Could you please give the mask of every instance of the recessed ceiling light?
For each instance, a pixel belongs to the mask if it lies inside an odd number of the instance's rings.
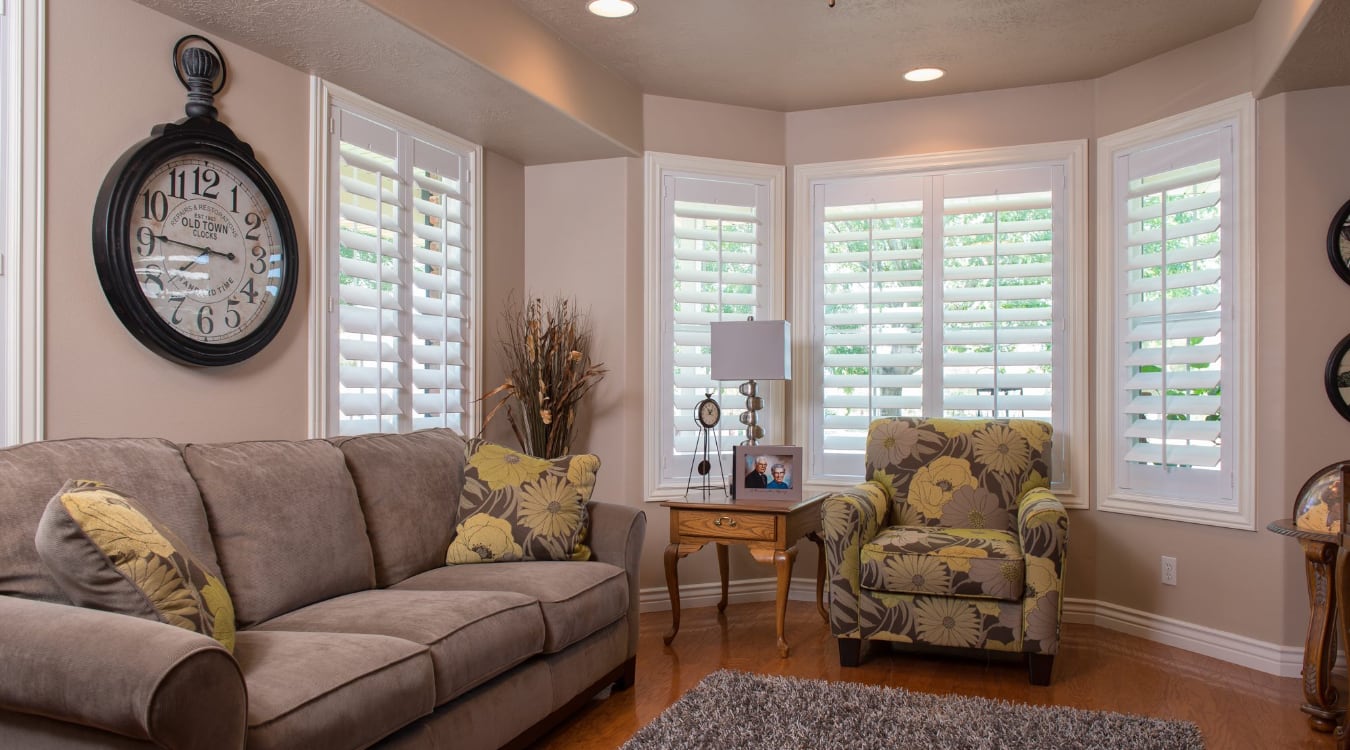
[[[636,12],[637,8],[636,4],[630,0],[591,0],[587,5],[588,10],[595,15],[607,18],[620,18],[628,16]]]
[[[914,68],[903,75],[905,79],[912,82],[925,82],[935,80],[945,75],[945,71],[943,69],[931,67]]]

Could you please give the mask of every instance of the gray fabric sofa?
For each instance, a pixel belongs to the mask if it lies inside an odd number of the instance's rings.
[[[646,518],[637,508],[590,502],[592,561],[444,565],[463,479],[463,438],[450,430],[429,430],[401,435],[183,446],[159,439],[72,439],[31,443],[0,451],[0,747],[333,748],[387,747],[484,748],[527,744],[610,684],[627,687],[634,679],[638,602],[637,572]],[[220,572],[233,600],[239,629],[234,654],[205,635],[149,620],[72,606],[47,573],[34,548],[35,528],[49,498],[69,479],[100,480],[135,497],[203,561]]]

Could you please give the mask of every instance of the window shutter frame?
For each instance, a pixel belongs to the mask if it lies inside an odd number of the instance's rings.
[[[481,217],[481,148],[315,78],[312,110],[321,151],[314,174],[316,214],[313,247],[331,249],[315,256],[314,295],[317,318],[311,345],[312,368],[319,374],[311,401],[311,430],[313,437],[376,431],[405,431],[446,425],[466,434],[476,431],[480,412],[476,399],[482,388],[477,322],[481,317],[481,259],[477,240]],[[378,151],[392,158],[382,168],[392,181],[380,188],[343,178],[343,126],[358,123],[382,139]],[[385,241],[343,232],[343,215],[373,223],[373,213],[342,202],[342,184],[359,195],[397,205],[378,220]],[[337,248],[344,240],[363,250],[386,252],[391,262],[374,267],[366,259],[338,257]],[[349,354],[382,352],[364,372],[341,365],[344,346]],[[350,273],[392,288],[369,290],[341,283],[339,273]],[[367,425],[343,416],[343,405],[380,413],[366,416]],[[380,160],[347,150],[350,164],[376,168]],[[341,395],[346,388],[380,388],[377,392]],[[364,332],[362,343],[341,331]]]
[[[693,459],[690,451],[699,431],[693,417],[694,404],[704,396],[705,388],[680,378],[686,392],[677,394],[676,367],[700,369],[707,357],[699,351],[712,319],[742,319],[741,312],[722,312],[719,317],[696,311],[676,326],[677,285],[689,286],[678,293],[682,303],[698,306],[752,304],[751,313],[758,319],[782,319],[783,183],[785,169],[780,166],[650,152],[645,156],[646,188],[644,277],[646,293],[645,433],[644,496],[650,501],[684,497]],[[739,273],[727,281],[727,244],[748,238],[726,227],[748,217],[743,210],[718,208],[718,204],[739,205],[752,190],[756,204],[754,293],[750,300],[724,289],[750,280]],[[723,410],[718,428],[723,467],[730,482],[732,447],[743,439],[744,430],[738,421],[743,399],[736,392],[737,383],[706,380]],[[783,384],[765,383],[760,387],[767,406],[760,419],[768,426],[767,440],[782,438]],[[688,246],[701,240],[716,244],[717,259]],[[718,264],[713,273],[696,266],[714,262]],[[689,227],[692,221],[704,222],[700,227]],[[677,234],[682,246],[677,252]]]
[[[1104,137],[1098,142],[1098,275],[1097,284],[1099,373],[1097,403],[1103,406],[1096,438],[1097,493],[1100,510],[1248,530],[1254,529],[1254,346],[1255,106],[1251,94],[1245,94]],[[1183,466],[1165,470],[1125,458],[1161,457],[1165,452],[1134,441],[1161,428],[1180,438],[1205,439],[1211,431],[1203,421],[1129,420],[1127,410],[1159,408],[1158,397],[1131,399],[1128,393],[1159,388],[1186,390],[1208,386],[1207,368],[1172,373],[1167,380],[1131,369],[1153,356],[1139,353],[1129,339],[1147,344],[1154,331],[1204,337],[1214,335],[1200,296],[1161,298],[1155,307],[1140,303],[1128,308],[1123,287],[1125,270],[1149,267],[1143,256],[1128,256],[1129,242],[1141,239],[1141,234],[1125,235],[1129,223],[1142,217],[1138,209],[1122,218],[1124,193],[1130,178],[1173,171],[1163,160],[1171,149],[1176,170],[1204,159],[1205,136],[1224,130],[1232,145],[1223,149],[1219,204],[1220,214],[1218,358],[1206,351],[1178,352],[1182,363],[1198,356],[1220,363],[1221,441],[1218,472]],[[1176,446],[1164,450],[1185,464],[1208,462],[1216,451]],[[1200,399],[1181,393],[1160,396],[1176,400],[1180,413],[1211,408]],[[1208,248],[1173,250],[1182,263],[1207,257]],[[1159,320],[1157,329],[1129,326],[1125,314],[1133,312],[1135,319]],[[1198,271],[1180,279],[1179,289],[1194,281],[1214,283]],[[1183,174],[1165,187],[1176,188],[1197,177]],[[1151,281],[1135,280],[1134,292],[1155,286]],[[1134,163],[1120,161],[1133,153],[1141,156]],[[1164,329],[1159,315],[1171,317]],[[1166,275],[1168,265],[1154,263]],[[1190,207],[1205,202],[1188,199]]]
[[[1087,465],[1087,358],[1086,167],[1087,141],[1079,140],[1024,146],[794,166],[794,299],[807,303],[794,306],[794,325],[806,338],[816,336],[824,301],[820,274],[823,252],[823,230],[817,207],[815,186],[832,182],[930,173],[934,178],[924,197],[931,206],[943,193],[942,175],[962,175],[973,172],[1057,165],[1063,168],[1062,206],[1055,205],[1056,219],[1064,222],[1052,230],[1063,239],[1064,254],[1054,260],[1052,283],[1062,296],[1064,315],[1056,318],[1052,335],[1062,343],[1064,365],[1053,370],[1050,382],[1058,415],[1056,474],[1064,473],[1053,489],[1067,507],[1087,507],[1083,473],[1072,468]],[[808,489],[826,490],[852,484],[860,480],[863,457],[861,452],[830,465],[815,445],[822,428],[820,412],[824,374],[823,353],[813,346],[800,357],[794,385],[794,434],[802,435],[808,458]],[[926,269],[923,307],[926,326],[940,319],[942,290],[940,268]],[[924,385],[924,413],[941,403],[941,380],[929,379]],[[925,345],[924,368],[931,373],[941,369],[941,359],[935,346]],[[924,225],[925,247],[934,249],[942,236],[931,220]]]

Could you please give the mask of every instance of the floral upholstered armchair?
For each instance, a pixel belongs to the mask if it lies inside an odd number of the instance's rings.
[[[1027,653],[1030,683],[1047,686],[1059,643],[1068,521],[1063,505],[1049,490],[1050,424],[1035,420],[887,418],[872,421],[867,435],[866,482],[824,500],[822,522],[829,579],[831,632],[838,638],[841,666],[857,666],[863,639]]]

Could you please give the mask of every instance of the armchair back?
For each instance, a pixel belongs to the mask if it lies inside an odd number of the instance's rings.
[[[1030,487],[1049,487],[1052,426],[1046,421],[1026,419],[899,418],[876,419],[870,423],[866,448],[866,479],[880,483],[890,497],[890,525],[1017,530],[1017,499]]]

